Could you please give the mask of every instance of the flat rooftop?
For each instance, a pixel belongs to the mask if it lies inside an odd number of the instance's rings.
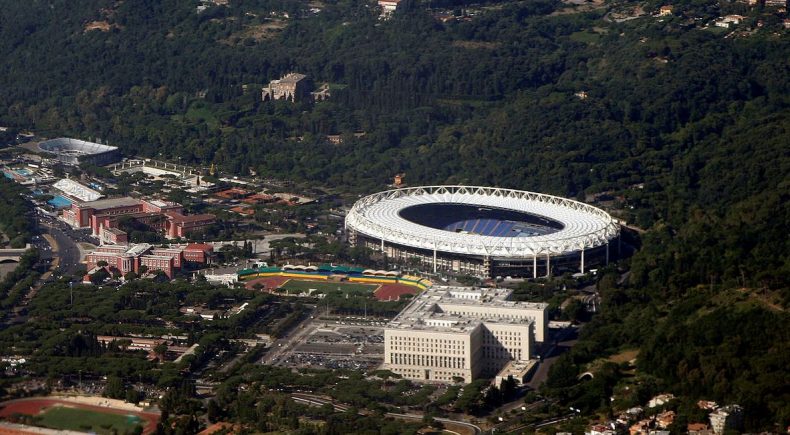
[[[81,208],[92,208],[96,210],[101,210],[115,208],[132,206],[141,204],[141,200],[129,197],[120,197],[118,198],[112,198],[80,203],[77,205]]]
[[[143,254],[152,248],[152,245],[147,243],[143,243],[141,244],[131,245],[126,252],[127,255],[136,256]]]
[[[171,207],[180,207],[180,204],[174,202],[161,200],[157,199],[153,199],[151,200],[147,200],[148,203],[155,206],[160,208]]]
[[[508,300],[513,291],[506,289],[441,286],[434,286],[420,294],[397,316],[387,325],[388,329],[443,332],[467,333],[484,323],[510,325],[526,325],[533,322],[524,316],[525,311],[544,311],[548,305],[544,303],[533,303]],[[479,308],[472,314],[461,314],[454,312],[459,307]]]

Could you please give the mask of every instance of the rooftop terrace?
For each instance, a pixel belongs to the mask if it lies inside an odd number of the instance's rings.
[[[508,299],[513,291],[505,289],[480,289],[464,287],[433,286],[419,295],[394,319],[389,323],[388,328],[456,333],[467,333],[483,323],[498,324],[523,325],[533,322],[525,314],[529,311],[544,311],[548,305],[544,303],[535,303],[512,301]],[[463,315],[457,311],[469,308]]]

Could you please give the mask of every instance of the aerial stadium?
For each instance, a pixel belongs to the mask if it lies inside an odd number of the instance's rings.
[[[364,197],[357,201],[346,216],[345,227],[351,245],[363,246],[382,252],[390,260],[417,267],[427,272],[474,276],[482,278],[507,277],[536,277],[568,272],[586,273],[591,266],[607,264],[611,258],[610,242],[619,241],[620,229],[618,221],[602,210],[580,202],[551,195],[500,188],[468,186],[422,186],[385,191]]]
[[[100,166],[116,162],[120,160],[120,154],[117,147],[70,138],[55,138],[38,143],[37,148],[41,151],[54,154],[57,160],[68,165],[78,165],[85,162]]]

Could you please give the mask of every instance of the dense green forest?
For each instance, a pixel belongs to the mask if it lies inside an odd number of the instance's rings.
[[[788,382],[790,241],[787,236],[790,211],[790,37],[776,11],[715,0],[675,0],[675,15],[659,19],[649,16],[617,23],[607,16],[613,9],[640,6],[652,12],[660,3],[616,1],[575,14],[558,1],[492,2],[471,6],[462,1],[433,2],[457,14],[473,6],[475,15],[443,24],[424,3],[408,3],[387,21],[367,1],[325,1],[317,14],[298,1],[238,0],[197,14],[196,2],[168,0],[0,1],[0,124],[49,136],[62,135],[95,138],[120,146],[126,154],[169,158],[202,165],[216,163],[224,172],[309,181],[346,191],[365,192],[383,188],[395,172],[406,172],[408,183],[478,183],[574,196],[606,191],[622,194],[625,206],[619,216],[647,230],[624,282],[612,269],[599,282],[604,308],[585,330],[578,345],[552,373],[550,393],[589,412],[609,409],[608,396],[624,378],[618,369],[580,386],[573,375],[597,358],[627,348],[638,348],[643,394],[665,391],[745,405],[747,430],[770,430],[790,424]],[[307,74],[317,83],[332,83],[333,98],[321,103],[260,103],[259,86],[292,70]],[[727,13],[743,13],[748,32],[726,32],[705,23]],[[326,134],[344,134],[343,144],[329,144]],[[106,30],[85,30],[95,20],[106,23]]]
[[[29,242],[34,230],[34,224],[30,217],[31,205],[28,201],[24,200],[21,196],[27,189],[9,180],[5,176],[0,176],[0,247],[22,248]]]

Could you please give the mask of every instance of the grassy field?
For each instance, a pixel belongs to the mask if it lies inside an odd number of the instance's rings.
[[[295,293],[306,292],[310,289],[314,289],[321,292],[326,293],[339,290],[349,295],[362,294],[370,294],[377,289],[379,285],[373,284],[347,283],[301,280],[290,279],[281,286],[290,293]]]
[[[138,416],[103,413],[82,409],[63,407],[53,407],[36,417],[39,425],[61,430],[90,431],[101,434],[110,434],[114,430],[120,433],[131,430],[136,426],[143,426],[147,423]]]
[[[587,31],[579,31],[570,35],[570,39],[575,40],[573,41],[580,42],[590,44],[594,44],[599,42],[601,38],[599,34]]]

